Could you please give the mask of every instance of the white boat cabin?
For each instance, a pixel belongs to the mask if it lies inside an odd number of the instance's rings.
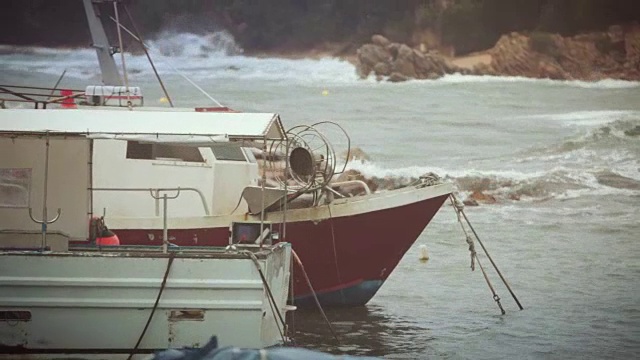
[[[46,228],[53,245],[57,236],[69,240],[83,240],[88,238],[90,217],[104,215],[108,218],[133,219],[142,223],[147,219],[156,223],[162,215],[162,201],[157,198],[167,194],[170,198],[180,192],[178,197],[169,201],[168,216],[172,218],[193,218],[246,212],[247,208],[245,201],[236,209],[245,186],[257,185],[260,171],[252,152],[242,146],[242,141],[257,142],[280,141],[286,138],[279,115],[270,113],[197,112],[191,109],[103,109],[64,109],[0,109],[0,245],[31,238],[36,239],[41,232],[41,225],[33,220],[42,220],[45,212],[49,221],[60,211],[60,218]]]

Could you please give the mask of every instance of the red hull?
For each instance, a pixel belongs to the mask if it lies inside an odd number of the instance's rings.
[[[348,216],[333,217],[315,222],[311,220],[288,222],[286,229],[286,241],[290,242],[294,250],[300,257],[314,288],[324,305],[344,305],[349,306],[364,305],[375,293],[425,228],[447,198],[448,194],[418,201],[410,204],[373,211],[363,212]],[[179,229],[169,231],[171,242],[179,246],[226,246],[229,242],[229,227],[218,227],[217,228]],[[151,230],[113,229],[123,245],[161,245],[162,230]],[[308,302],[311,293],[298,266],[294,268],[294,293],[297,303],[304,304]],[[153,234],[153,240],[149,240],[149,234]]]

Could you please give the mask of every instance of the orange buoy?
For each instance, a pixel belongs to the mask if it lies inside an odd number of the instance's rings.
[[[101,236],[96,238],[96,245],[103,246],[119,246],[120,242],[118,236],[114,233],[107,229],[101,234]]]

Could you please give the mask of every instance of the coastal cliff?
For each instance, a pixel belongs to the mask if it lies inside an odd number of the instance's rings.
[[[640,0],[431,0],[383,1],[355,0],[277,0],[257,2],[242,0],[136,0],[125,2],[146,39],[151,39],[169,31],[204,35],[221,30],[229,32],[246,55],[261,56],[306,57],[335,56],[359,62],[358,70],[363,76],[370,73],[395,81],[411,78],[435,78],[447,73],[482,74],[591,80],[608,77],[633,80],[638,79],[638,25],[633,25],[640,17]],[[90,40],[81,0],[5,0],[1,6],[6,19],[0,23],[0,45],[86,47]],[[99,4],[112,39],[115,31],[108,18],[113,12],[113,6]],[[125,51],[140,50],[129,37],[125,37]],[[125,26],[131,26],[129,19],[125,19]]]
[[[521,76],[535,78],[547,78],[559,80],[578,80],[595,81],[607,78],[640,81],[640,24],[635,23],[627,26],[611,26],[607,32],[594,32],[568,37],[543,32],[521,33],[515,32],[502,36],[492,48],[482,52],[459,58],[449,57],[435,49],[430,50],[423,44],[413,48],[406,44],[393,43],[381,35],[373,35],[371,43],[361,46],[357,51],[356,69],[361,77],[365,78],[372,74],[380,80],[385,79],[394,82],[412,79],[434,79],[447,74],[457,73],[479,75]]]

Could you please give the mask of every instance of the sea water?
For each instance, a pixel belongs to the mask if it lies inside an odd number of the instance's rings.
[[[150,41],[151,53],[175,104],[186,107],[215,105],[181,75],[185,75],[221,103],[237,110],[279,113],[287,127],[327,120],[339,122],[350,134],[352,143],[371,156],[370,162],[355,162],[348,165],[368,176],[410,179],[431,171],[456,184],[461,199],[476,190],[493,196],[497,203],[464,208],[467,216],[525,310],[521,311],[485,256],[479,255],[507,313],[502,316],[479,269],[471,272],[468,248],[452,207],[445,204],[366,308],[325,310],[340,340],[336,343],[318,311],[296,312],[294,327],[298,345],[335,353],[376,355],[396,359],[446,358],[451,359],[500,359],[529,358],[576,359],[637,358],[640,354],[640,116],[640,83],[612,80],[596,82],[537,80],[520,78],[449,75],[441,79],[395,83],[359,80],[351,63],[335,59],[299,60],[246,57],[227,36],[209,37],[186,34],[167,34],[160,40]],[[60,88],[81,88],[99,81],[94,50],[0,47],[0,84],[52,86],[66,69]],[[130,84],[143,87],[146,106],[166,106],[166,101],[144,57],[126,54]],[[430,261],[419,261],[420,245],[427,245]],[[336,137],[336,149],[345,150],[345,141]]]

